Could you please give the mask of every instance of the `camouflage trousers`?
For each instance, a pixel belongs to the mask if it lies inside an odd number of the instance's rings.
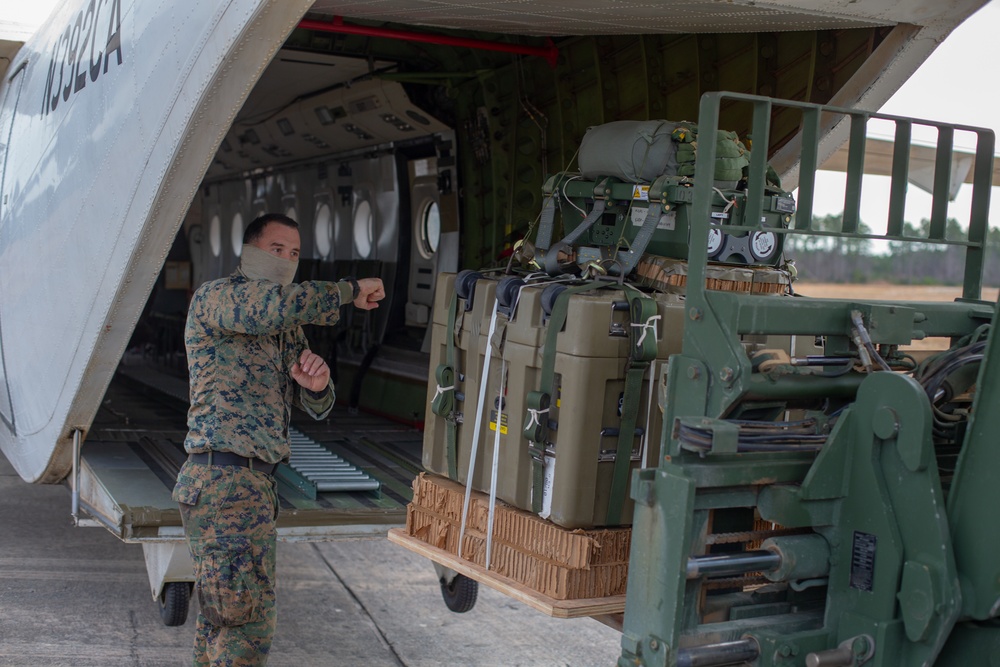
[[[194,644],[194,665],[236,667],[266,665],[276,622],[275,595],[275,569],[277,498],[274,479],[263,473],[236,466],[211,466],[188,461],[182,466],[172,497],[178,504],[195,567],[195,589],[200,605]]]

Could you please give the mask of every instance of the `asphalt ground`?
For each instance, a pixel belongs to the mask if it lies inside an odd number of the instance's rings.
[[[278,543],[278,625],[269,665],[299,667],[312,665],[414,667],[442,665],[479,666],[590,666],[615,664],[619,652],[620,633],[592,619],[556,620],[481,585],[476,607],[466,614],[451,613],[444,605],[431,563],[383,539],[314,543]],[[0,666],[159,666],[191,664],[190,652],[198,603],[193,603],[185,626],[165,627],[150,593],[141,546],[122,542],[102,528],[74,528],[70,515],[70,495],[67,487],[23,483],[5,458],[0,461]]]

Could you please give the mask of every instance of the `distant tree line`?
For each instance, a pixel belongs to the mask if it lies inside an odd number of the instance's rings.
[[[928,284],[959,285],[963,282],[966,250],[966,246],[958,246],[896,241],[877,242],[867,239],[791,234],[786,236],[783,256],[794,261],[799,280],[842,283],[888,282],[898,284]],[[990,228],[987,235],[983,280],[985,286],[1000,286],[1000,229]],[[824,231],[839,231],[842,226],[842,214],[813,218],[813,229]],[[928,237],[929,220],[925,219],[918,226],[904,222],[903,236],[916,239]],[[946,222],[945,238],[949,240],[967,240],[967,233],[954,218]],[[871,228],[862,222],[859,226],[859,233],[872,234]]]

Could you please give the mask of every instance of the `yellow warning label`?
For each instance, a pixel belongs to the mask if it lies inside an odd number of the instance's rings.
[[[500,433],[503,435],[508,435],[508,416],[505,412],[502,416],[501,421]],[[496,421],[497,417],[497,411],[492,409],[491,413],[489,426],[491,431],[496,431],[497,427]]]
[[[633,189],[633,193],[632,198],[636,200],[640,200],[647,201],[648,197],[649,185],[635,185]]]

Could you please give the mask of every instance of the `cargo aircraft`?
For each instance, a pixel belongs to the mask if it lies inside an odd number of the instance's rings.
[[[726,90],[853,108],[878,109],[953,30],[985,0],[851,2],[846,0],[708,0],[640,2],[460,2],[449,0],[226,0],[208,3],[129,0],[64,0],[32,38],[0,41],[0,448],[26,483],[69,483],[80,523],[96,520],[121,538],[145,545],[152,591],[169,615],[191,580],[176,509],[169,499],[171,472],[183,457],[183,410],[168,420],[118,387],[124,381],[186,399],[182,333],[188,297],[199,284],[236,269],[244,226],[265,210],[290,214],[302,224],[300,280],[379,275],[388,287],[385,306],[367,316],[349,316],[336,330],[311,332],[313,345],[336,364],[341,404],[404,424],[394,442],[357,428],[370,454],[370,472],[416,468],[426,398],[429,334],[436,277],[442,272],[497,264],[539,214],[546,175],[570,169],[586,128],[618,119],[696,119],[702,92]],[[290,481],[279,535],[285,539],[325,539],[337,535],[377,534],[402,521],[406,484],[383,479],[381,494],[344,504],[317,487],[300,499]],[[786,185],[794,184],[800,118],[776,115],[767,156]],[[845,127],[823,126],[822,154],[831,156],[846,137]],[[750,118],[736,108],[723,113],[722,124],[746,136]]]

